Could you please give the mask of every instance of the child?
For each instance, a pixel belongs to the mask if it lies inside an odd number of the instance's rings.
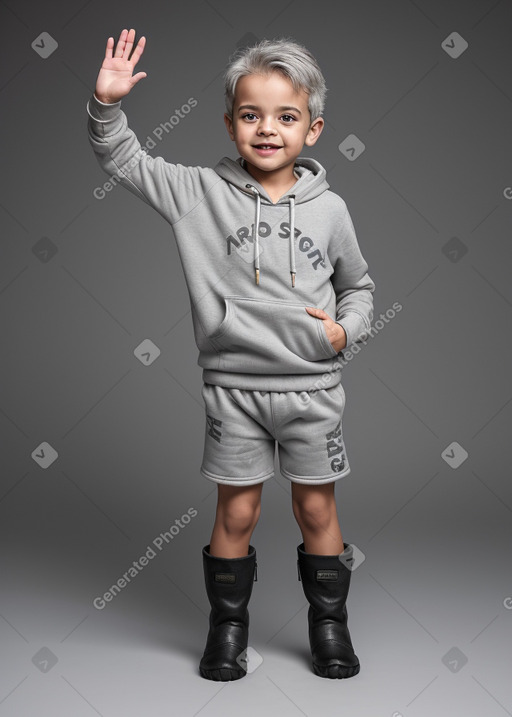
[[[364,341],[373,317],[373,282],[369,276],[344,199],[329,190],[324,168],[315,160],[299,156],[304,145],[313,146],[323,130],[324,79],[313,56],[303,46],[285,39],[263,42],[235,53],[225,73],[226,126],[240,156],[236,161],[224,156],[214,169],[170,163],[145,153],[120,108],[121,100],[147,73],[132,73],[144,50],[145,38],[141,37],[132,54],[136,30],[123,30],[114,53],[114,39],[110,37],[94,93],[87,104],[89,139],[102,169],[155,209],[172,225],[185,275],[203,380],[202,393],[205,405],[205,441],[201,474],[218,485],[217,513],[210,542],[202,551],[206,590],[211,607],[207,643],[198,669],[205,679],[228,681],[245,676],[249,619],[247,607],[257,575],[256,551],[249,541],[259,518],[262,484],[274,476],[274,451],[277,440],[281,475],[291,481],[292,507],[304,541],[297,547],[298,576],[309,604],[308,623],[313,672],[325,678],[346,678],[358,674],[360,667],[348,631],[346,602],[350,580],[350,546],[342,541],[333,486],[350,472],[341,432],[345,397],[341,381],[340,352],[351,343]]]

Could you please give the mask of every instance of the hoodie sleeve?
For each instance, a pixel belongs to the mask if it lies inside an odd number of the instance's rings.
[[[339,232],[336,237],[330,259],[334,269],[331,279],[336,295],[336,320],[345,330],[347,337],[347,349],[353,342],[360,343],[367,338],[366,331],[370,329],[373,316],[373,293],[375,289],[375,284],[367,273],[368,266],[363,257],[358,244],[354,227],[346,205]]]
[[[157,210],[171,225],[201,202],[206,193],[220,178],[209,168],[193,167],[169,163],[161,157],[153,157],[147,153],[146,148],[142,148],[135,134],[128,126],[127,117],[121,109],[121,101],[109,104],[101,103],[93,93],[87,104],[89,140],[100,166],[109,178],[93,191],[96,198],[102,198],[118,184],[122,185],[145,202]]]

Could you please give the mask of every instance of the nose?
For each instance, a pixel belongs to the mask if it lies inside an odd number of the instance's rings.
[[[259,124],[258,129],[258,134],[267,135],[276,135],[276,130],[274,126],[273,118],[270,116],[262,117]]]

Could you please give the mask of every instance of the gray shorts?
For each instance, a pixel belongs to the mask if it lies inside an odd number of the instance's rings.
[[[342,419],[345,403],[345,394],[342,384],[309,392],[304,391],[268,392],[228,388],[203,382],[202,392],[206,416],[204,454],[200,472],[208,479],[221,484],[241,486],[261,483],[273,477],[275,449],[277,440],[281,475],[293,482],[307,484],[322,484],[332,482],[348,475],[350,471],[342,435]]]

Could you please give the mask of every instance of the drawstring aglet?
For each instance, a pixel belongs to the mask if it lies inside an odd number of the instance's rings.
[[[259,281],[260,271],[257,267],[255,270],[255,280],[257,285],[259,285]]]
[[[292,286],[294,289],[295,285],[295,280],[296,272],[291,271]]]

